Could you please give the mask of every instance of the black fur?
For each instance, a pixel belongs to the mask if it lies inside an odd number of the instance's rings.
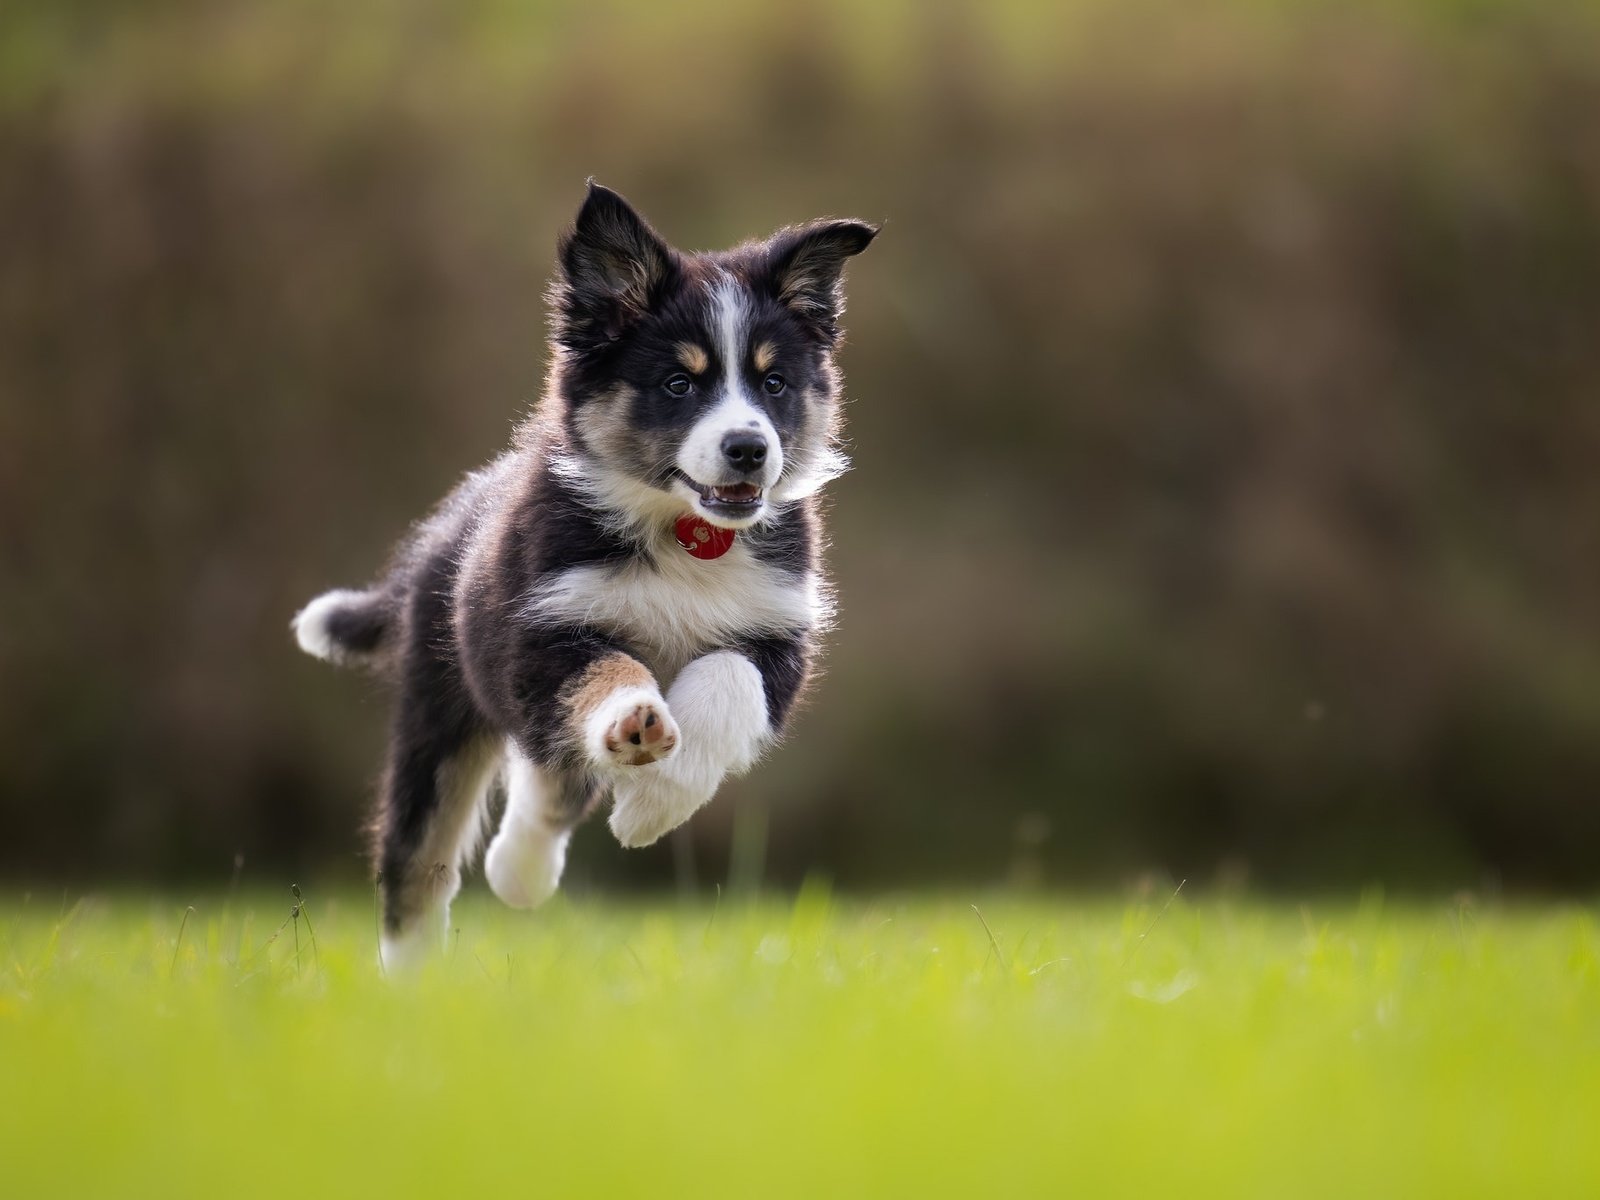
[[[381,608],[353,606],[336,610],[330,615],[327,628],[330,638],[349,654],[366,656],[374,654],[380,647],[392,624],[392,614]]]
[[[563,740],[559,707],[568,684],[604,654],[629,650],[624,643],[590,628],[508,619],[538,580],[580,566],[621,560],[635,553],[626,539],[606,527],[588,506],[550,473],[534,475],[492,542],[481,549],[461,590],[459,604],[460,653],[468,666],[474,701],[496,726],[516,739],[536,761],[561,770],[581,770],[572,747]]]
[[[437,803],[437,774],[475,738],[487,733],[488,725],[469,697],[454,650],[453,615],[450,593],[455,561],[447,548],[440,548],[423,562],[411,593],[401,665],[403,682],[393,714],[390,738],[391,751],[385,775],[376,854],[382,877],[393,885],[409,873]],[[391,885],[390,899],[400,893]]]
[[[814,651],[811,639],[801,635],[742,639],[737,647],[753,662],[761,673],[765,690],[769,719],[774,728],[783,727],[809,678]]]

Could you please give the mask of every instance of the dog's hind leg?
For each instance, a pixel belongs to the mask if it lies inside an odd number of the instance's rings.
[[[600,790],[584,771],[550,771],[540,768],[511,741],[506,747],[506,809],[499,829],[489,847],[485,861],[485,873],[496,896],[514,908],[533,908],[546,900],[558,889],[572,830],[597,803]]]
[[[468,692],[455,657],[442,559],[436,577],[425,578],[412,597],[382,798],[376,824],[376,856],[383,901],[382,960],[386,967],[421,958],[445,931],[450,903],[460,888],[461,866],[477,846],[488,793],[503,759],[503,742],[489,733]]]
[[[461,886],[461,868],[479,843],[488,794],[501,765],[501,743],[482,734],[453,743],[444,737],[431,738],[418,745],[395,746],[388,772],[378,834],[381,890],[383,898],[383,933],[380,951],[385,969],[402,969],[419,961],[439,945],[448,928],[449,906]]]

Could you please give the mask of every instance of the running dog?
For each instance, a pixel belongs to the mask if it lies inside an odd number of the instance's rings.
[[[818,491],[841,472],[839,343],[844,263],[871,243],[878,228],[857,220],[818,220],[724,252],[688,253],[672,249],[619,194],[591,183],[574,225],[559,239],[559,273],[551,288],[551,365],[543,397],[503,455],[467,477],[400,545],[382,577],[365,590],[335,589],[312,600],[292,623],[300,647],[319,659],[374,668],[394,683],[396,698],[373,848],[383,900],[382,962],[394,966],[420,957],[442,932],[466,862],[479,842],[491,792],[502,783],[507,803],[484,864],[492,890],[510,906],[534,907],[558,888],[573,827],[610,797],[609,827],[624,847],[648,846],[708,803],[725,777],[744,772],[777,740],[807,683],[833,604],[823,569]]]

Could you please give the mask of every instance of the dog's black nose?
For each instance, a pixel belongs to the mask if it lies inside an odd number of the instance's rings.
[[[761,467],[765,460],[768,447],[766,438],[760,432],[746,431],[735,431],[726,434],[722,442],[722,450],[727,462],[734,470],[744,473],[751,473]]]

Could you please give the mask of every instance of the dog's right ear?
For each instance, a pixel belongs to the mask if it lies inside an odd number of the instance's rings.
[[[558,252],[563,278],[553,295],[558,339],[576,349],[592,348],[615,339],[646,312],[675,267],[675,254],[621,195],[590,180],[586,196],[573,227],[560,238]]]

